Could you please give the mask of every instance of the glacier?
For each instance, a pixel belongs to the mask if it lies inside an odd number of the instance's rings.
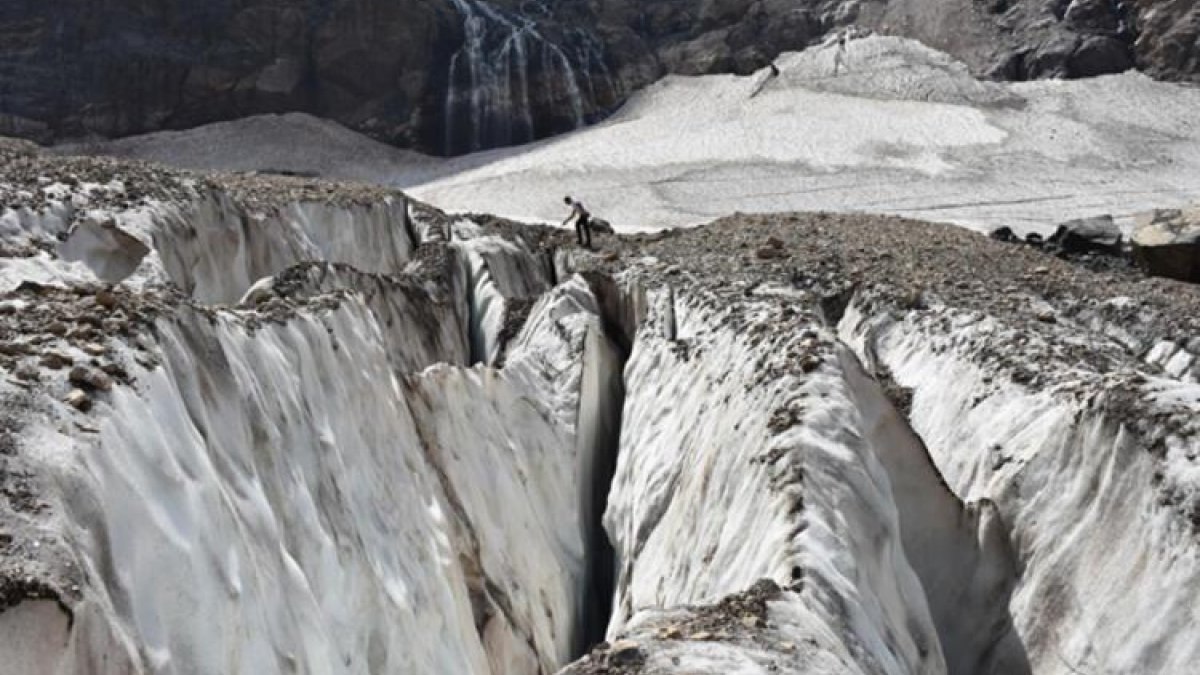
[[[565,230],[505,220],[537,211],[548,192],[682,171],[651,197],[625,187],[600,206],[659,227],[709,218],[696,191],[759,175],[745,165],[697,166],[733,153],[792,168],[796,145],[661,136],[658,103],[704,94],[721,104],[691,110],[710,128],[737,129],[732,111],[761,105],[791,116],[798,101],[831,116],[869,97],[862,80],[810,78],[798,89],[786,78],[745,101],[749,79],[671,79],[604,124],[548,143],[455,161],[484,163],[403,192],[388,187],[273,175],[195,173],[122,160],[48,155],[0,141],[0,412],[0,673],[682,673],[1047,674],[1188,672],[1197,655],[1200,356],[1200,290],[1122,269],[1093,270],[955,227],[881,214],[784,212],[840,204],[783,197],[762,215],[737,215],[696,227],[598,237],[599,251],[581,250]],[[889,134],[911,135],[914,149],[890,148],[867,163],[855,137],[821,139],[819,175],[843,181],[877,160],[961,192],[972,152],[1037,145],[1042,132],[1058,139],[1036,150],[1050,173],[1073,161],[1091,190],[1072,200],[979,201],[940,213],[970,226],[1025,215],[1031,228],[1081,210],[1189,198],[1190,138],[1162,138],[1163,160],[1138,168],[1128,147],[1097,168],[1094,156],[1126,142],[1065,121],[1111,102],[1093,83],[967,84],[936,54],[914,69],[912,46],[886,37],[854,41],[858,64],[894,72]],[[604,173],[590,160],[617,126],[658,139]],[[855,209],[941,219],[916,187],[911,204],[867,202],[854,182]],[[1175,107],[1154,113],[1115,109],[1142,129],[1189,129]],[[1185,103],[1192,94],[1127,75],[1108,82]],[[789,78],[820,70],[821,51],[782,61]],[[1046,173],[1028,172],[1021,189],[1047,184]],[[1129,172],[1125,193],[1108,179],[1117,169]],[[710,208],[756,208],[740,196]]]

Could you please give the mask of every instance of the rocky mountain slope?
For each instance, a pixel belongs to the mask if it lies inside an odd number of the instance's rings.
[[[0,7],[0,131],[44,140],[90,134],[111,136],[185,127],[268,112],[303,111],[331,118],[383,141],[435,153],[457,153],[527,141],[600,119],[639,88],[669,73],[752,72],[783,51],[801,49],[848,25],[916,38],[965,60],[976,73],[1008,79],[1091,76],[1136,66],[1165,79],[1195,80],[1200,74],[1196,40],[1200,30],[1200,9],[1187,0],[1055,0],[808,0],[694,0],[529,2],[522,0],[283,0],[231,3],[170,0],[110,2],[11,0]]]
[[[0,649],[4,672],[672,673],[1185,673],[1198,655],[1197,439],[1200,291],[1126,270],[1095,272],[949,226],[878,216],[811,214],[737,216],[691,230],[601,238],[599,252],[576,249],[565,232],[480,215],[453,217],[387,189],[283,177],[191,174],[128,161],[41,156],[31,146],[1,143],[0,370]]]

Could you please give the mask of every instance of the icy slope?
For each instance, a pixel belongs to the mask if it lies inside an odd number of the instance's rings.
[[[1200,89],[1156,82],[1134,73],[1082,81],[1005,84],[974,81],[962,65],[917,43],[894,38],[872,37],[849,42],[846,71],[833,77],[833,46],[780,57],[781,77],[768,81],[765,69],[753,76],[669,77],[634,96],[618,114],[600,125],[536,144],[450,161],[441,178],[408,180],[410,192],[443,207],[552,221],[561,218],[561,196],[579,194],[593,211],[625,230],[692,225],[729,213],[816,210],[892,213],[985,228],[1008,224],[1018,230],[1041,229],[1080,215],[1111,213],[1121,218],[1156,205],[1177,205],[1200,199],[1194,178],[1200,170]]]

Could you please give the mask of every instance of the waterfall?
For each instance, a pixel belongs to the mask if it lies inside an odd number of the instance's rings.
[[[603,49],[597,40],[581,31],[568,32],[571,44],[564,49],[539,31],[535,20],[503,10],[481,0],[449,0],[463,18],[464,42],[450,58],[446,98],[444,152],[452,154],[527,142],[550,133],[569,130],[583,125],[604,90],[596,85],[597,78],[608,86],[605,96],[613,99],[612,79],[603,59]]]

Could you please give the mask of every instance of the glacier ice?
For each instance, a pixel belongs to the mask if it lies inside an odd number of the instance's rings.
[[[0,260],[1,380],[0,473],[0,672],[606,673],[626,662],[655,673],[972,673],[1186,672],[1195,658],[1196,410],[1199,378],[1188,288],[1102,276],[950,227],[824,214],[741,217],[691,230],[605,240],[601,255],[571,247],[568,234],[485,216],[453,216],[389,190],[266,177],[192,177],[157,169],[174,192],[114,201],[89,184],[0,215],[7,255]],[[105,372],[111,391],[70,374],[75,365]],[[63,399],[76,387],[93,406],[85,413]],[[755,255],[765,239],[777,255]]]

